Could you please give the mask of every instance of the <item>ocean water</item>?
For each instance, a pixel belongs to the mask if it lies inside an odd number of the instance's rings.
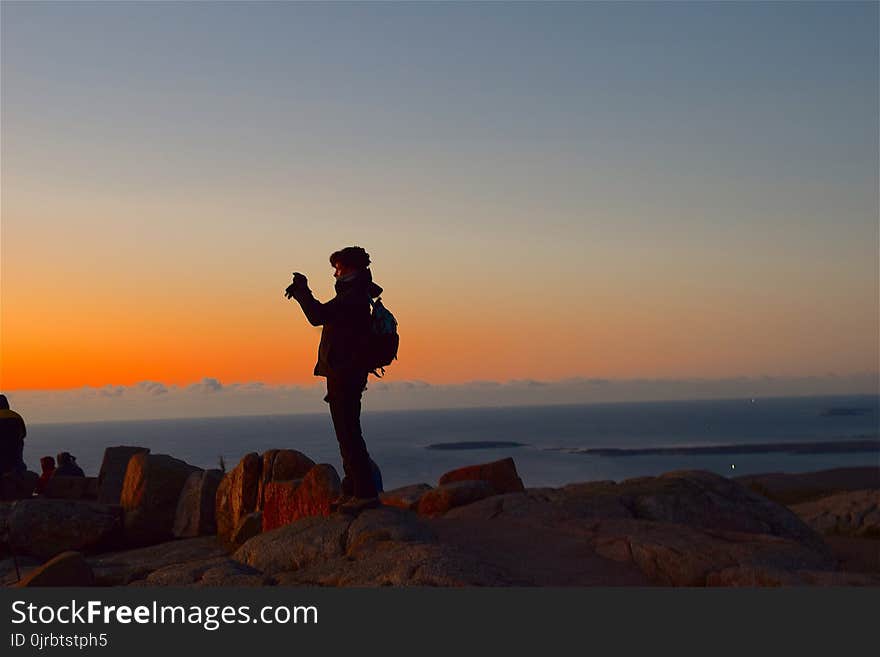
[[[434,483],[443,472],[460,466],[513,456],[526,486],[556,486],[571,482],[602,479],[621,479],[683,469],[705,469],[729,476],[775,471],[800,472],[845,466],[878,465],[878,452],[803,454],[780,453],[595,456],[566,451],[581,448],[635,448],[680,446],[745,445],[783,442],[836,441],[861,437],[878,438],[880,397],[872,396],[749,399],[406,411],[364,412],[361,423],[372,457],[381,466],[386,489],[417,482]],[[341,474],[341,463],[329,413],[197,419],[29,425],[24,457],[31,469],[39,472],[39,456],[71,451],[88,475],[97,474],[105,446],[126,444],[149,447],[154,453],[167,453],[201,467],[217,467],[220,455],[231,469],[246,452],[294,447],[318,462],[332,463]],[[470,441],[513,441],[525,446],[484,449],[440,450],[426,448],[430,444]]]

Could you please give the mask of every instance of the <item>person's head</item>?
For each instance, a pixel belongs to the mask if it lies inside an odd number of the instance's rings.
[[[68,452],[62,452],[57,455],[57,462],[59,466],[73,464],[76,459]]]
[[[9,404],[7,399],[5,395],[1,394],[0,395],[0,410],[9,410]]]
[[[45,472],[51,471],[55,469],[55,459],[51,456],[45,456],[40,458],[40,463],[42,471]]]
[[[335,252],[330,255],[330,264],[335,268],[334,277],[339,278],[345,276],[353,272],[365,269],[370,266],[370,259],[369,255],[362,247],[356,246],[351,246]]]

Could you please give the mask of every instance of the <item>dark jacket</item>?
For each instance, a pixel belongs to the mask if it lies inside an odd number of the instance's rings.
[[[337,280],[335,284],[336,296],[326,303],[320,303],[306,286],[298,290],[293,295],[300,305],[309,322],[314,326],[323,326],[316,364],[313,373],[317,376],[349,375],[366,372],[367,367],[363,361],[370,331],[371,313],[369,299],[380,296],[384,289],[372,282],[371,272],[368,268],[360,271],[350,281]]]
[[[27,433],[25,423],[19,414],[9,409],[0,409],[0,474],[8,472],[22,472],[26,470],[23,458],[24,439]]]

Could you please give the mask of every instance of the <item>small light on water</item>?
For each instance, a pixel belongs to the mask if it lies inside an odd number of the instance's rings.
[[[731,469],[735,469],[735,464],[731,464]]]

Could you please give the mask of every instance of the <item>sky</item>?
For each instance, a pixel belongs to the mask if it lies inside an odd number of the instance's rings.
[[[844,391],[878,391],[878,5],[874,3],[357,3],[2,3],[0,155],[0,390],[53,418],[66,417],[51,400],[190,390],[271,390],[272,395],[244,409],[294,410],[284,391],[319,388],[312,372],[320,333],[282,293],[293,271],[305,272],[318,299],[333,296],[329,253],[354,243],[368,249],[384,301],[400,322],[401,349],[378,396],[410,385],[434,391],[538,381],[527,400],[595,399],[578,381],[652,382],[651,396],[667,399],[681,382],[700,382],[693,395],[730,394],[729,381],[775,381],[776,393]],[[428,406],[448,398],[431,393],[398,404]],[[174,414],[205,412],[183,396]],[[140,415],[168,412],[145,402]]]

